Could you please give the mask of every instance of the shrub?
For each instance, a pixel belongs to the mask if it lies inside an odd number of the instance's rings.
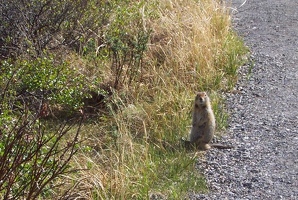
[[[0,29],[0,42],[1,46],[0,53],[0,58],[6,58],[12,56],[16,56],[24,54],[35,57],[42,55],[45,49],[61,48],[61,45],[66,45],[74,48],[79,51],[81,43],[87,40],[92,33],[93,27],[97,27],[107,23],[106,14],[109,13],[108,7],[109,3],[103,1],[71,0],[43,0],[45,1],[35,0],[22,1],[14,0],[1,0],[0,7],[1,12],[0,17],[1,24]]]
[[[0,183],[0,199],[36,199],[40,197],[46,197],[49,195],[53,196],[52,189],[61,184],[55,180],[62,175],[69,173],[71,169],[69,162],[76,152],[78,143],[78,137],[81,121],[71,121],[64,123],[54,129],[49,129],[49,125],[42,120],[39,113],[31,113],[26,104],[18,104],[15,96],[11,95],[12,90],[10,90],[11,82],[7,82],[5,90],[1,92],[0,107]],[[75,123],[78,128],[76,132],[69,137],[69,133]],[[60,194],[63,196],[67,194]]]
[[[0,75],[1,85],[0,85],[3,89],[2,97],[8,95],[7,93],[14,95],[16,98],[10,107],[16,106],[16,104],[21,105],[26,104],[30,110],[39,113],[43,110],[42,106],[47,106],[51,105],[55,107],[60,106],[61,109],[68,110],[69,116],[74,111],[83,106],[83,99],[89,96],[88,91],[89,86],[84,84],[84,77],[77,72],[76,69],[72,69],[67,62],[59,63],[52,58],[43,57],[45,58],[38,58],[34,60],[19,60],[14,62],[10,61],[4,61],[0,67],[1,77]],[[47,108],[48,115],[50,111],[49,108]],[[9,84],[9,88],[5,87]]]
[[[127,84],[130,85],[132,81],[140,81],[135,79],[139,76],[143,74],[141,68],[143,64],[142,62],[144,53],[146,49],[150,33],[150,30],[148,30],[144,23],[143,18],[145,14],[142,10],[145,9],[145,1],[133,2],[129,1],[125,1],[120,3],[115,9],[115,13],[111,20],[111,24],[107,30],[106,41],[111,60],[111,70],[114,75],[114,86],[116,89],[119,83],[127,81]]]

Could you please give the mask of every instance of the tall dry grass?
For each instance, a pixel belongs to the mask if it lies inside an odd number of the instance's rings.
[[[152,23],[152,27],[154,31],[150,48],[152,54],[149,59],[155,61],[152,66],[160,66],[153,71],[160,75],[166,73],[166,77],[173,78],[177,78],[177,82],[183,85],[187,84],[187,90],[205,90],[216,89],[225,85],[223,78],[225,74],[224,69],[226,64],[225,59],[228,53],[229,45],[235,45],[230,43],[235,43],[231,39],[232,35],[231,28],[229,10],[224,8],[218,1],[162,1],[160,4],[160,18]]]
[[[219,91],[227,90],[232,87],[236,80],[237,65],[245,51],[243,44],[231,29],[231,22],[229,10],[217,0],[163,0],[156,2],[147,1],[143,7],[157,8],[155,17],[148,18],[143,14],[144,28],[151,29],[152,32],[144,60],[141,79],[129,85],[123,84],[120,91],[113,93],[110,109],[111,115],[101,117],[99,121],[84,125],[82,137],[84,141],[81,153],[77,155],[73,165],[81,169],[77,173],[65,179],[76,183],[73,197],[79,197],[85,199],[146,199],[152,196],[171,199],[187,197],[188,192],[202,192],[206,191],[205,179],[195,169],[195,158],[199,155],[192,152],[187,152],[179,143],[181,137],[187,137],[190,128],[192,103],[195,93],[200,90],[208,91],[212,100],[218,124],[218,131],[224,128],[227,116],[224,112]],[[110,74],[107,70],[100,74]]]

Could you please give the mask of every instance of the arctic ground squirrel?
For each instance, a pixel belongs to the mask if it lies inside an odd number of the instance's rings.
[[[212,147],[223,149],[231,148],[233,147],[223,145],[221,144],[209,144],[211,141],[214,135],[216,126],[214,114],[211,105],[210,100],[206,92],[198,92],[195,98],[195,99],[192,118],[192,126],[191,131],[189,137],[189,141],[183,139],[185,143],[186,146],[194,146],[202,150],[207,150],[211,148]]]

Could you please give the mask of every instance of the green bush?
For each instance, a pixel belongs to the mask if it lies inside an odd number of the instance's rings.
[[[53,71],[42,70],[38,67],[51,63],[48,59],[36,60],[35,65],[24,62],[17,63],[3,62],[1,66],[0,87],[1,85],[0,102],[0,186],[0,199],[35,199],[42,196],[46,197],[57,184],[57,180],[61,175],[69,172],[70,168],[69,162],[77,150],[78,137],[81,121],[69,121],[66,123],[59,123],[60,125],[53,128],[51,124],[41,119],[42,115],[40,110],[46,98],[50,98],[52,94],[46,95],[40,91],[49,90],[60,84],[64,84],[60,80],[55,68],[51,68]],[[75,124],[77,129],[74,135],[72,130]],[[31,106],[37,106],[39,110],[32,110]],[[69,101],[66,97],[62,97],[63,101]],[[52,85],[52,82],[58,82]],[[69,136],[70,132],[73,135]]]
[[[36,112],[40,111],[40,105],[44,103],[61,106],[69,111],[69,113],[83,106],[83,99],[89,96],[87,92],[88,88],[84,83],[84,77],[78,73],[75,69],[71,69],[70,65],[66,62],[60,63],[55,63],[54,59],[50,58],[38,58],[32,61],[24,60],[14,62],[4,61],[0,67],[1,76],[0,77],[1,88],[6,92],[1,94],[3,98],[12,95],[16,97],[10,106],[11,108],[21,104],[26,104],[30,110],[35,109]],[[5,88],[7,84],[10,87]]]
[[[79,128],[77,129],[76,134],[72,135],[70,140],[69,134],[70,130],[73,126],[73,124],[68,125],[66,124],[62,125],[54,131],[49,131],[37,116],[34,116],[24,109],[22,115],[18,118],[6,115],[5,113],[1,113],[0,124],[0,164],[0,199],[36,199],[43,196],[52,195],[52,189],[56,187],[58,183],[57,180],[61,175],[69,173],[71,168],[69,162],[77,150]],[[2,110],[2,105],[0,108]]]

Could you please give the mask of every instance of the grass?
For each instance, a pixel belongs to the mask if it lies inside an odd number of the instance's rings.
[[[148,199],[155,197],[159,199],[187,199],[191,193],[208,192],[205,179],[195,167],[197,159],[204,156],[204,152],[199,152],[186,150],[180,143],[181,137],[188,137],[190,129],[192,106],[196,91],[207,91],[211,99],[217,123],[217,135],[225,130],[228,116],[225,110],[224,101],[221,93],[232,89],[237,80],[237,68],[244,61],[243,57],[247,52],[242,41],[235,33],[231,27],[231,18],[229,10],[220,0],[172,0],[150,1],[143,0],[126,4],[120,1],[112,1],[122,6],[111,5],[117,10],[116,14],[112,14],[111,24],[107,23],[99,29],[97,38],[84,40],[81,52],[65,51],[59,55],[69,69],[70,75],[64,74],[63,78],[73,75],[72,82],[74,86],[61,83],[60,89],[68,94],[76,94],[83,99],[89,96],[86,91],[91,91],[104,95],[104,101],[96,102],[102,106],[98,113],[90,119],[86,119],[80,130],[80,138],[81,144],[78,152],[70,164],[76,171],[57,179],[57,184],[62,183],[61,187],[53,192],[53,199],[60,196],[71,187],[71,198],[86,199]],[[98,47],[92,48],[107,35],[109,41]],[[72,95],[60,102],[68,101],[72,103],[76,100]],[[84,77],[81,82],[76,81],[75,77]],[[146,49],[144,43],[149,39]],[[79,87],[79,91],[71,90]],[[48,62],[41,64],[49,66]],[[78,110],[79,105],[73,107]]]
[[[102,115],[97,120],[85,124],[82,128],[82,139],[84,140],[81,151],[76,157],[73,165],[81,170],[66,179],[76,182],[77,188],[73,190],[80,197],[87,199],[148,199],[151,195],[166,199],[176,199],[187,198],[190,192],[207,192],[206,183],[203,176],[195,168],[196,158],[204,156],[204,154],[185,150],[179,142],[181,137],[187,137],[190,128],[192,104],[194,96],[197,91],[208,91],[211,98],[217,122],[217,133],[222,132],[227,125],[228,116],[225,111],[224,102],[219,92],[231,89],[237,80],[237,68],[243,60],[242,56],[247,52],[242,42],[231,28],[231,22],[229,10],[225,6],[214,0],[205,0],[197,1],[189,0],[183,1],[163,0],[153,4],[157,10],[154,17],[143,19],[145,24],[149,26],[152,31],[148,48],[144,56],[142,72],[140,80],[129,84],[123,83],[119,90],[115,91],[110,98],[108,115]],[[112,76],[107,67],[102,67],[95,73]]]

